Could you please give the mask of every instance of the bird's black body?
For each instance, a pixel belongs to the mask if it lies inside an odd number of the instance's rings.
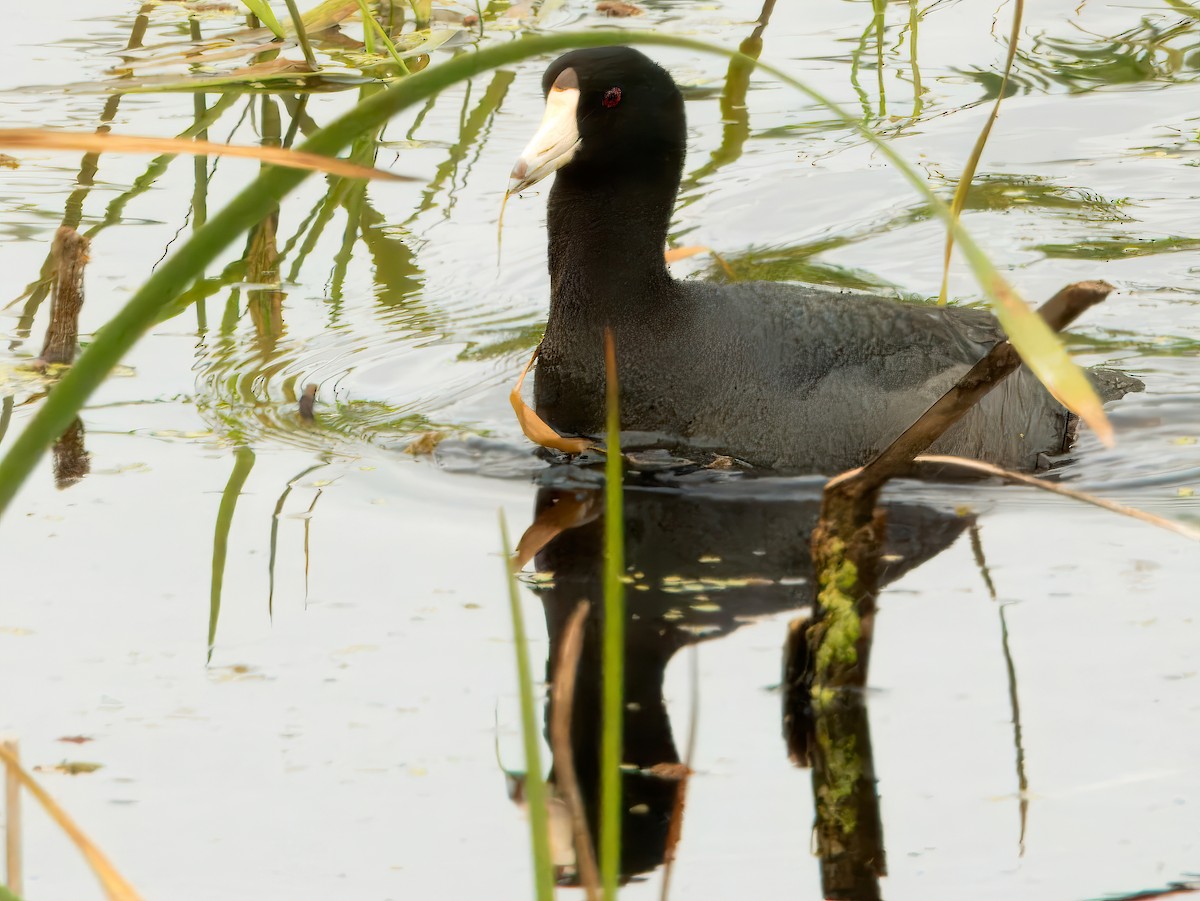
[[[564,70],[573,69],[578,83],[578,150],[557,172],[548,208],[551,305],[536,376],[536,409],[559,432],[598,436],[604,428],[603,330],[608,325],[614,333],[620,382],[622,430],[653,435],[666,442],[732,455],[759,466],[790,471],[833,472],[864,463],[896,437],[1004,335],[993,315],[983,311],[912,304],[791,284],[749,283],[722,285],[671,279],[662,254],[684,160],[685,130],[682,98],[668,74],[643,55],[626,47],[571,52],[552,64],[543,81],[548,91]],[[1071,438],[1070,416],[1024,368],[1005,381],[934,446],[935,451],[970,456],[1013,468],[1035,469],[1044,455],[1064,452]],[[1107,399],[1141,387],[1138,381],[1111,372],[1095,377]]]

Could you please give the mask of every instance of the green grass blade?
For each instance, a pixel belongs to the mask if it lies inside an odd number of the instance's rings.
[[[207,638],[207,653],[206,660],[210,662],[215,642],[216,629],[220,611],[224,572],[227,555],[229,533],[238,499],[255,461],[255,454],[248,448],[244,446],[236,449],[234,467],[222,495],[215,526],[211,571],[210,596],[210,611]]]
[[[284,30],[270,7],[268,0],[242,0],[243,4],[278,38],[284,38]]]
[[[1023,15],[1024,0],[1016,0],[1014,5],[1012,26],[1005,66],[998,94],[990,114],[974,145],[958,184],[951,205],[952,216],[957,223],[963,209],[981,157],[1005,96],[1015,56]],[[947,299],[949,271],[954,241],[954,233],[948,229],[945,244],[942,281],[939,296],[939,304],[945,304]]]
[[[68,426],[98,385],[159,316],[226,246],[258,222],[263,213],[303,181],[308,173],[270,168],[264,171],[163,262],[98,334],[31,419],[0,462],[0,515],[4,512],[39,459]],[[957,242],[1017,350],[1042,380],[1057,384],[1056,396],[1082,416],[1102,438],[1112,434],[1097,396],[1056,337],[1007,284],[968,233],[953,218],[950,208],[931,191],[923,176],[884,141],[821,94],[773,66],[758,61],[758,69],[806,95],[870,141],[895,166],[953,232]],[[462,55],[408,77],[359,104],[316,133],[298,149],[333,156],[364,131],[377,127],[399,111],[469,77],[540,54],[616,43],[672,46],[733,58],[742,55],[711,44],[677,36],[645,32],[598,29],[588,31],[533,35]],[[1033,352],[1043,355],[1034,366]]]
[[[525,789],[532,837],[534,873],[537,901],[550,901],[554,895],[553,865],[550,854],[548,810],[546,803],[546,787],[543,779],[536,709],[533,693],[533,682],[517,581],[511,565],[512,555],[506,520],[501,511],[500,521],[505,571],[507,581],[513,630],[526,769]]]
[[[357,0],[363,24],[364,36],[364,47],[367,53],[371,55],[375,55],[376,51],[374,42],[375,38],[374,29],[370,26],[374,18],[367,4],[367,0]]]
[[[373,43],[376,34],[383,43],[389,55],[405,76],[410,74],[406,64],[400,55],[389,34],[369,10],[365,0],[358,0],[364,25],[364,35],[366,47],[369,53],[374,53]]]
[[[22,899],[11,891],[4,885],[0,885],[0,901],[22,901]]]
[[[80,852],[100,884],[107,901],[141,901],[141,897],[133,887],[116,869],[104,854],[55,800],[21,765],[10,743],[0,742],[0,771],[7,770],[34,799]]]
[[[306,27],[296,4],[295,0],[285,0],[296,32],[296,37],[300,46],[306,62],[311,69],[316,70],[318,65],[308,37]]]
[[[603,719],[601,776],[600,867],[604,901],[616,901],[619,880],[622,800],[621,795],[621,768],[623,743],[625,586],[622,458],[619,429],[619,389],[612,333],[606,329],[605,337],[607,422],[605,476],[604,610],[603,657]]]
[[[410,0],[410,5],[413,11],[417,30],[422,30],[428,27],[431,19],[432,5],[432,0]]]

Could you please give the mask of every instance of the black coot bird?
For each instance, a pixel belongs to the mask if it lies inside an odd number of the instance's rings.
[[[516,193],[557,172],[547,205],[551,308],[536,372],[535,402],[538,413],[562,434],[602,435],[605,421],[603,329],[612,327],[617,353],[623,432],[649,433],[646,439],[735,456],[757,466],[794,472],[834,472],[862,464],[891,442],[1004,335],[996,319],[986,311],[928,306],[799,285],[757,282],[723,285],[672,279],[662,256],[685,157],[685,117],[682,96],[669,75],[642,53],[624,46],[572,51],[555,60],[542,78],[546,104],[544,121],[513,169],[510,192]],[[937,443],[932,451],[972,457],[1028,471],[1069,447],[1073,417],[1023,368],[1006,380]],[[1141,388],[1140,382],[1118,373],[1096,371],[1092,376],[1106,401]]]

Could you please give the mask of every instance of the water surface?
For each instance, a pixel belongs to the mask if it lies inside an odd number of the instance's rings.
[[[418,180],[354,190],[314,177],[282,205],[274,228],[279,278],[238,239],[191,292],[204,300],[162,320],[91,399],[82,416],[89,474],[60,490],[48,457],[0,522],[0,731],[20,737],[26,762],[97,761],[96,773],[40,777],[147,898],[529,898],[528,831],[500,767],[522,768],[497,511],[518,531],[532,520],[541,490],[505,396],[545,323],[544,191],[510,202],[499,262],[495,226],[509,169],[540,118],[540,59],[473,80],[390,123],[379,140],[377,162]],[[887,492],[899,521],[917,522],[880,604],[868,702],[890,899],[1104,898],[1200,881],[1200,698],[1195,546],[1140,524],[1025,489],[903,484]],[[1071,280],[1103,277],[1120,290],[1073,329],[1079,360],[1123,367],[1148,385],[1112,410],[1119,444],[1107,450],[1086,434],[1062,476],[1078,486],[1195,523],[1200,475],[1200,236],[1197,232],[1200,18],[1184,4],[1044,1],[1029,9],[1011,92],[989,144],[964,221],[1026,296],[1040,301]],[[801,522],[815,482],[737,479],[699,493],[631,486],[631,563],[650,561],[643,594],[665,626],[640,649],[637,690],[664,707],[646,732],[681,751],[694,701],[699,717],[688,808],[672,886],[675,898],[822,898],[812,845],[813,780],[787,757],[778,687],[787,625],[807,602]],[[860,137],[763,75],[721,109],[727,66],[717,57],[655,49],[688,94],[689,163],[673,236],[717,248],[740,274],[933,297],[940,279],[941,229],[901,179]],[[249,161],[161,161],[105,155],[94,173],[71,154],[22,154],[19,169],[0,169],[0,446],[10,443],[36,408],[44,386],[13,369],[37,355],[49,308],[31,288],[63,218],[94,234],[83,323],[86,338],[117,311],[160,258],[258,171]],[[869,3],[780,4],[762,33],[762,56],[848,106],[949,193],[997,92],[1010,10],[974,0],[916,6]],[[31,6],[4,28],[0,110],[6,123],[175,135],[196,123],[192,93],[91,93],[130,39],[137,2]],[[40,900],[99,897],[88,871],[52,825],[31,812],[26,829],[26,895]],[[758,3],[675,0],[620,23],[738,44],[754,32]],[[545,658],[566,576],[587,580],[590,525],[562,536],[554,589],[532,576],[523,597],[536,662]],[[297,102],[290,93],[232,97],[208,136],[244,143],[285,139]],[[605,23],[586,1],[564,0],[525,20],[488,8],[484,42],[510,40],[515,30]],[[146,46],[187,37],[184,7],[164,3],[147,9]],[[360,95],[358,86],[309,96],[303,113],[325,124]],[[318,427],[301,424],[295,404],[306,384],[318,384]],[[426,432],[451,435],[431,458],[404,451]],[[980,294],[957,263],[950,293],[965,304]],[[624,889],[628,899],[658,897],[652,871]],[[235,19],[209,14],[199,24],[206,36],[238,28]],[[696,257],[676,273],[711,278],[717,267]],[[430,64],[471,48],[460,34]],[[214,537],[228,548],[214,582]]]

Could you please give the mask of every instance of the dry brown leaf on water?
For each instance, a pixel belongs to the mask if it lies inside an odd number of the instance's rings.
[[[180,153],[247,158],[291,168],[324,172],[342,177],[402,181],[413,181],[412,177],[358,165],[339,158],[273,147],[232,145],[189,139],[123,135],[30,128],[0,130],[0,146],[29,150],[66,150],[90,152],[160,153]]]
[[[72,776],[91,773],[103,768],[103,764],[86,761],[68,761],[64,760],[57,764],[33,767],[35,772],[53,772]]]
[[[70,736],[63,736],[58,738],[57,741],[65,743],[82,744],[95,740],[92,737],[83,735],[72,735]]]
[[[48,793],[20,764],[14,753],[0,742],[0,760],[67,835],[83,855],[99,881],[109,901],[141,901],[140,895],[117,871],[104,855]]]
[[[359,8],[357,0],[326,0],[305,13],[301,17],[305,30],[309,34],[324,31],[338,24],[358,12]],[[289,34],[295,31],[294,24],[289,17],[281,23],[284,31]]]
[[[267,42],[250,43],[207,42],[184,45],[184,49],[155,56],[147,56],[128,59],[121,63],[110,68],[107,73],[115,75],[127,75],[139,69],[185,65],[207,65],[232,59],[237,59],[272,50],[277,50],[292,46],[272,40]]]
[[[569,438],[561,436],[543,420],[523,400],[521,393],[524,380],[536,361],[538,354],[536,349],[510,393],[510,401],[522,430],[526,437],[537,444],[571,454],[580,454],[593,446],[590,441],[580,438]]]
[[[667,248],[664,253],[665,261],[669,264],[703,253],[711,252],[709,247],[702,245],[691,245],[672,248]]]
[[[238,13],[239,9],[237,5],[232,3],[221,2],[221,0],[193,0],[193,2],[187,2],[183,4],[191,13],[223,14],[234,14]]]
[[[626,2],[622,0],[601,0],[595,7],[597,12],[601,12],[610,17],[626,17],[639,16],[643,14],[644,10],[634,4]]]
[[[228,72],[229,77],[240,78],[261,76],[271,76],[290,73],[309,74],[318,71],[309,65],[307,61],[284,58],[278,58]]]
[[[721,266],[730,278],[735,278],[734,272],[725,259],[711,248],[704,245],[689,245],[675,248],[667,248],[664,253],[664,259],[668,265],[681,260],[704,253],[710,254]]]
[[[449,436],[449,432],[427,431],[422,433],[414,439],[404,448],[404,452],[413,456],[422,456],[432,454],[443,440]]]

